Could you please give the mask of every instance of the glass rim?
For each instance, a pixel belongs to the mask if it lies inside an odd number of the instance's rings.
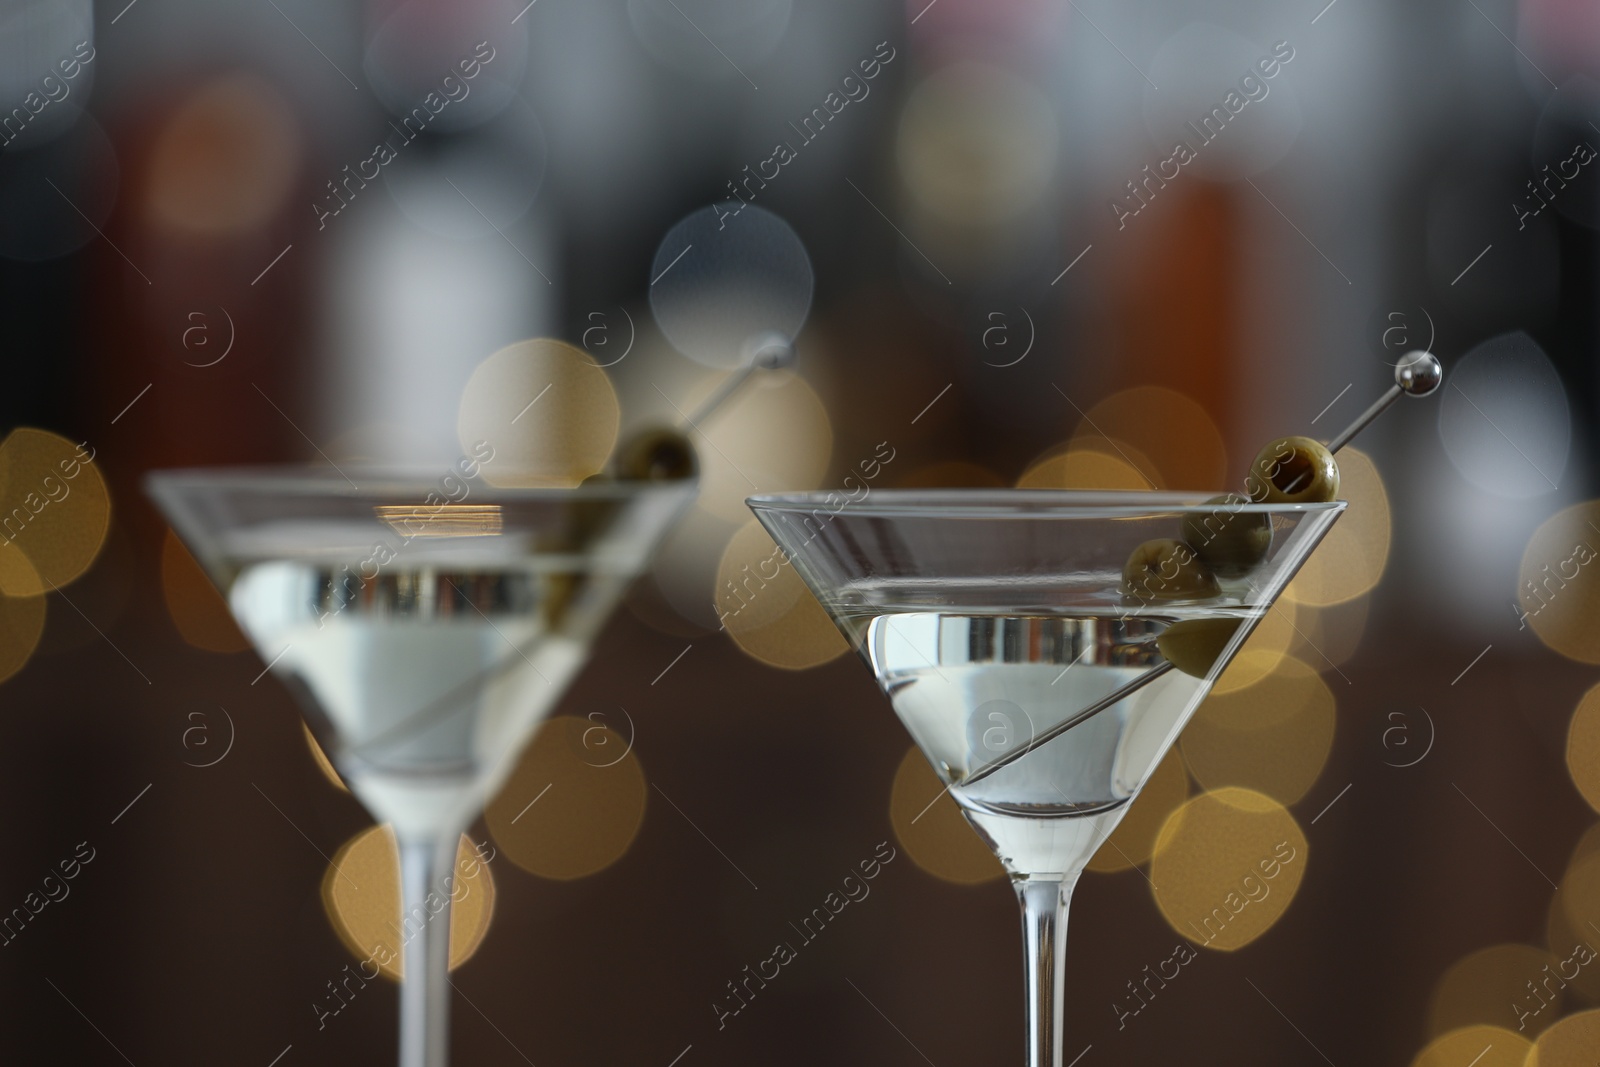
[[[842,490],[752,495],[744,503],[755,512],[808,513],[826,508],[834,516],[847,514],[872,517],[901,517],[1134,518],[1161,515],[1203,515],[1225,510],[1232,514],[1313,514],[1346,509],[1347,501],[1236,504],[1215,502],[1216,493],[1155,490],[983,489],[900,489],[875,490],[858,502],[847,500],[839,507]]]
[[[471,486],[470,501],[506,503],[577,499],[625,499],[654,490],[688,490],[698,485],[698,476],[671,480],[632,480],[592,479],[575,486],[497,486],[477,476],[466,476],[452,466],[436,467],[420,465],[392,466],[350,464],[338,467],[287,465],[253,465],[163,469],[147,472],[143,480],[147,491],[218,491],[266,495],[360,499],[381,496],[423,497],[440,490],[441,483],[451,478]]]

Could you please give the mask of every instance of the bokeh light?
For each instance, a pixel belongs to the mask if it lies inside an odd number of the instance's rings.
[[[1600,685],[1588,690],[1580,700],[1573,714],[1568,730],[1565,753],[1568,770],[1576,787],[1593,809],[1600,812]]]
[[[1450,379],[1441,391],[1438,413],[1440,436],[1446,452],[1460,474],[1475,486],[1500,497],[1520,499],[1554,492],[1566,468],[1571,441],[1571,416],[1561,378],[1549,358],[1527,333],[1508,333],[1480,344],[1450,367]]]
[[[1129,450],[1103,438],[1097,438],[1085,443],[1075,442],[1064,450],[1053,450],[1027,468],[1017,481],[1017,488],[1043,489],[1112,490],[1147,490],[1156,487],[1145,471],[1152,470],[1147,460],[1141,465],[1138,457]]]
[[[0,592],[13,596],[36,596],[66,585],[83,574],[93,563],[105,541],[109,529],[110,499],[106,484],[90,452],[56,434],[27,427],[16,429],[0,443],[0,538]]]
[[[322,900],[330,922],[348,951],[359,960],[369,961],[389,979],[397,981],[403,976],[403,943],[418,927],[416,919],[403,927],[398,849],[393,829],[386,824],[369,828],[349,840],[335,853],[322,881]],[[467,835],[461,837],[449,887],[441,874],[437,894],[451,897],[449,966],[452,971],[471,958],[485,938],[493,916],[496,891],[490,868]]]
[[[1117,827],[1087,863],[1087,870],[1106,873],[1128,870],[1152,859],[1161,829],[1170,815],[1189,797],[1189,779],[1182,759],[1174,748],[1157,764]]]
[[[1350,505],[1285,590],[1284,597],[1305,605],[1324,606],[1342,603],[1367,593],[1377,585],[1386,567],[1391,541],[1391,520],[1388,496],[1382,479],[1368,455],[1348,445],[1339,452],[1340,496]]]
[[[1252,686],[1275,670],[1299,635],[1298,624],[1300,610],[1296,603],[1279,598],[1268,610],[1243,644],[1239,651],[1218,678],[1211,691],[1215,695],[1226,694]]]
[[[24,667],[37,647],[44,629],[47,612],[47,598],[41,595],[29,596],[13,596],[0,591],[0,681],[10,678]],[[21,564],[26,567],[26,560],[22,557]]]
[[[849,645],[759,522],[751,519],[733,535],[722,555],[712,595],[728,635],[743,652],[770,666],[794,670],[806,669],[830,661],[846,651]]]
[[[680,221],[663,237],[651,267],[650,303],[658,327],[676,350],[695,361],[724,371],[750,362],[749,343],[767,333],[776,332],[792,340],[797,338],[810,310],[814,285],[811,262],[803,244],[788,223],[771,212],[739,199],[697,210]]]
[[[1590,1010],[1566,1017],[1540,1034],[1526,1060],[1524,1067],[1593,1067],[1600,1048],[1600,1010]]]
[[[1104,398],[1088,410],[1074,432],[1073,442],[1091,445],[1095,437],[1126,444],[1134,456],[1147,459],[1155,468],[1150,483],[1175,490],[1216,491],[1225,484],[1228,464],[1226,448],[1215,422],[1200,404],[1180,392],[1160,386],[1140,386],[1120,391]]]
[[[1502,1067],[1523,1067],[1532,1044],[1527,1038],[1513,1031],[1495,1026],[1475,1025],[1462,1028],[1435,1038],[1412,1060],[1412,1067]]]
[[[513,863],[535,875],[555,880],[573,880],[592,875],[612,865],[626,853],[640,830],[646,807],[646,778],[629,741],[594,720],[559,715],[543,725],[518,762],[501,791],[488,805],[484,816],[494,840]]]
[[[1293,805],[1305,796],[1320,775],[1332,750],[1337,716],[1334,694],[1314,669],[1289,655],[1279,659],[1270,673],[1251,686],[1226,693],[1214,693],[1205,700],[1183,731],[1180,743],[1184,761],[1200,786],[1210,789],[1240,785],[1260,792],[1285,805]]]
[[[941,880],[962,885],[974,885],[1001,878],[1006,874],[998,859],[965,820],[958,807],[921,752],[914,744],[901,760],[892,784],[889,809],[890,819],[897,841],[920,869]]]
[[[1547,646],[1567,657],[1586,663],[1600,663],[1600,564],[1600,502],[1589,501],[1566,508],[1545,521],[1533,533],[1524,552],[1519,573],[1518,596],[1524,621]]]
[[[818,488],[827,472],[832,453],[832,430],[827,409],[813,388],[802,377],[784,372],[767,372],[743,388],[737,403],[723,406],[701,421],[695,439],[702,470],[698,506],[724,520],[741,525],[751,517],[744,498],[759,492],[798,492]],[[713,386],[704,384],[705,396]]]
[[[553,339],[533,339],[499,349],[474,370],[462,394],[458,418],[458,437],[466,454],[479,457],[484,442],[494,451],[481,467],[483,479],[497,486],[573,486],[603,469],[616,442],[621,412],[609,377],[588,354],[571,345]]]
[[[248,641],[234,621],[228,605],[204,571],[173,531],[169,529],[164,537],[160,562],[163,596],[169,615],[182,638],[194,647],[207,651],[229,653],[241,651],[249,647]]]
[[[965,61],[944,66],[914,87],[902,110],[895,150],[900,176],[916,205],[943,222],[979,226],[996,224],[1031,210],[1049,186],[1058,160],[1059,126],[1049,99],[1019,77],[995,66]]]
[[[1526,983],[1539,983],[1545,976],[1543,969],[1547,964],[1553,969],[1558,960],[1542,947],[1522,944],[1496,944],[1471,952],[1446,970],[1436,986],[1429,1006],[1429,1034],[1437,1036],[1471,1025],[1493,1025],[1521,1031],[1532,1037],[1554,1022],[1560,1012],[1553,1007],[1538,1011],[1541,1001],[1534,998]],[[1530,1014],[1519,1017],[1515,1007],[1522,1004]]]
[[[148,216],[157,224],[194,235],[214,236],[258,229],[276,213],[293,185],[302,157],[302,137],[290,105],[270,83],[252,74],[230,74],[200,86],[179,105],[155,138],[146,170]]]
[[[895,484],[901,488],[1000,488],[1006,485],[1005,479],[990,469],[977,463],[964,460],[947,460],[932,463],[916,468]]]
[[[1281,598],[1274,608],[1287,608],[1293,612],[1295,633],[1289,648],[1290,653],[1320,671],[1343,666],[1351,660],[1359,650],[1365,633],[1369,615],[1370,596],[1363,595],[1338,604],[1322,606],[1295,603]]]
[[[1561,902],[1568,929],[1577,933],[1580,938],[1600,937],[1596,931],[1600,926],[1600,851],[1590,851],[1586,854],[1575,855],[1562,878],[1557,896]]]
[[[1157,839],[1151,868],[1152,894],[1163,916],[1178,934],[1207,948],[1233,952],[1266,933],[1288,911],[1303,877],[1309,857],[1306,838],[1292,813],[1271,798],[1249,789],[1229,787],[1204,793],[1185,802],[1165,821]]]

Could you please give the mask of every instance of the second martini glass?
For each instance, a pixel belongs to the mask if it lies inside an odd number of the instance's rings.
[[[1070,893],[1087,862],[1127,812],[1129,805],[1238,648],[1345,507],[1344,503],[1222,505],[1191,495],[1150,492],[887,490],[835,514],[830,493],[752,497],[749,505],[826,610],[868,663],[900,718],[971,824],[1007,868],[1021,904],[1025,939],[1029,1067],[1062,1067],[1063,996],[1059,978]],[[1141,597],[1127,586],[1123,566],[1137,546],[1207,523],[1271,523],[1271,547],[1247,575],[1222,580],[1208,595],[1172,601]]]
[[[444,501],[437,473],[259,468],[162,472],[149,477],[149,489],[171,523],[209,572],[262,658],[299,699],[316,735],[352,789],[376,818],[393,824],[400,851],[402,903],[409,940],[402,948],[400,1067],[442,1067],[447,1061],[449,885],[460,835],[499,789],[529,738],[585,662],[593,639],[697,489],[694,481],[594,482],[570,489],[505,488],[451,475]]]

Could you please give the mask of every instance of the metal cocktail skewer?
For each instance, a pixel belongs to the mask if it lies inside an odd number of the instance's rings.
[[[793,364],[796,358],[796,352],[792,340],[782,333],[770,331],[753,337],[744,345],[748,357],[739,369],[722,382],[716,390],[700,404],[692,414],[683,418],[683,427],[695,429],[711,414],[731,397],[756,371],[785,368]]]
[[[1437,389],[1442,379],[1442,370],[1439,360],[1429,352],[1417,351],[1404,356],[1395,367],[1395,384],[1328,444],[1329,452],[1336,452],[1370,424],[1401,395],[1426,396]],[[1090,706],[1077,712],[1015,748],[978,767],[958,782],[964,787],[977,783],[1058,737],[1083,721],[1115,705],[1138,689],[1173,669],[1172,662],[1163,662]],[[1292,492],[1298,486],[1298,481],[1287,489]]]

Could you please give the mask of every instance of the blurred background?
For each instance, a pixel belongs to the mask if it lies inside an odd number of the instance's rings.
[[[394,1057],[396,998],[388,981],[328,999],[398,905],[379,890],[346,891],[331,864],[385,885],[385,842],[314,750],[294,708],[139,488],[151,468],[261,462],[454,461],[472,372],[500,347],[534,336],[565,340],[605,367],[621,404],[621,436],[691,409],[728,375],[728,362],[682,345],[669,230],[701,208],[688,233],[793,234],[770,314],[799,326],[797,365],[763,379],[698,427],[702,494],[472,838],[489,859],[455,922],[454,1063],[1015,1063],[1023,1055],[1016,905],[998,866],[963,823],[863,670],[794,578],[722,630],[716,597],[772,549],[741,504],[751,492],[870,485],[1226,489],[1277,434],[1331,436],[1385,389],[1403,352],[1427,348],[1445,360],[1447,385],[1430,400],[1404,400],[1340,457],[1350,511],[1240,657],[1078,887],[1066,965],[1068,1054],[1087,1066],[1189,1056],[1241,1064],[1521,1065],[1542,1034],[1538,1064],[1592,1062],[1600,1041],[1600,621],[1600,504],[1595,483],[1600,195],[1600,13],[1572,0],[1361,3],[1138,0],[603,0],[210,0],[0,3],[0,318],[6,325],[0,512],[13,552],[1,562],[0,974],[6,1063],[383,1063]],[[1170,981],[1145,985],[1231,881],[1239,841],[1293,840],[1303,863]],[[735,1016],[729,991],[861,862],[894,851],[877,880]]]

